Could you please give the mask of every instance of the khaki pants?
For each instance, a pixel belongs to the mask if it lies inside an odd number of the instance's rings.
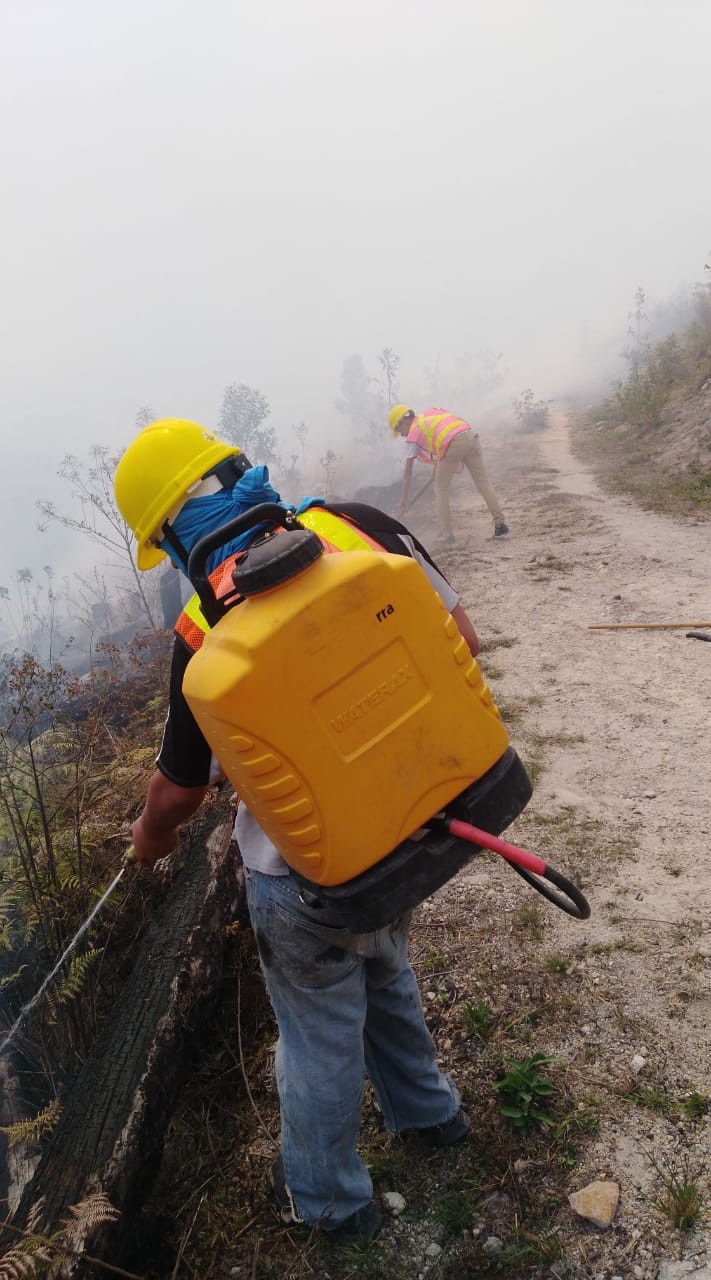
[[[476,487],[486,503],[496,525],[504,521],[504,516],[499,499],[488,477],[485,467],[478,435],[470,429],[457,434],[451,442],[442,458],[436,464],[435,485],[435,495],[436,511],[442,534],[447,537],[453,534],[449,497],[449,489],[458,464],[462,462],[469,472]]]

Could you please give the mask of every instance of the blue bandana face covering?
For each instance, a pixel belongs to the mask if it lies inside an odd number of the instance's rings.
[[[270,483],[267,465],[258,465],[245,472],[231,489],[193,499],[187,502],[173,522],[173,529],[188,554],[201,538],[259,504],[267,502],[277,503],[286,509],[288,504],[282,502],[279,494]],[[232,539],[208,557],[206,568],[208,574],[227,558],[248,546],[268,525],[261,524]],[[174,548],[163,542],[161,547],[187,577],[187,563],[182,560]],[[303,498],[297,509],[297,514],[314,505],[324,505],[323,498]]]

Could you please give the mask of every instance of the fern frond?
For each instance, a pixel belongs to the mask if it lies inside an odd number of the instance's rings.
[[[65,876],[60,878],[59,886],[62,894],[72,891],[77,891],[80,887],[80,881],[76,872],[70,872]]]
[[[32,1119],[24,1120],[8,1126],[0,1126],[0,1132],[6,1136],[10,1147],[20,1143],[38,1139],[43,1133],[51,1131],[56,1125],[61,1114],[61,1099],[57,1096],[46,1108]]]
[[[65,1229],[86,1231],[90,1230],[103,1223],[116,1221],[120,1217],[120,1213],[103,1192],[97,1192],[87,1197],[75,1205],[69,1206],[68,1213],[72,1216],[62,1221]]]
[[[36,1235],[41,1234],[39,1230],[46,1203],[46,1197],[42,1196],[31,1206],[28,1213],[26,1230],[29,1235]]]
[[[43,1235],[40,1229],[41,1218],[45,1207],[45,1196],[32,1205],[28,1214],[27,1225],[21,1242],[0,1258],[0,1280],[33,1280],[45,1266],[53,1260],[52,1238]]]
[[[0,950],[10,950],[12,945],[11,940],[11,929],[17,919],[19,900],[18,894],[13,886],[0,893]]]
[[[41,1243],[33,1247],[33,1242],[28,1240],[10,1250],[0,1258],[0,1280],[31,1280],[38,1276],[39,1268],[51,1261],[51,1252]]]
[[[46,1017],[48,1024],[53,1026],[57,1024],[59,1020],[59,1003],[56,997],[56,993],[48,989],[45,996],[46,1004],[47,1008]]]
[[[103,948],[89,949],[85,954],[73,957],[67,976],[61,986],[55,989],[52,995],[51,1005],[53,1009],[52,1022],[56,1021],[56,1012],[58,1008],[81,995],[86,986],[92,971],[103,953]]]
[[[15,972],[0,979],[0,993],[14,982],[15,982],[28,967],[26,964],[22,964]]]

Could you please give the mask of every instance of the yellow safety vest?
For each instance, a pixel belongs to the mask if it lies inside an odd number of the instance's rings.
[[[317,533],[327,553],[357,550],[385,550],[382,546],[360,530],[346,518],[315,506],[298,515],[298,520],[301,525]],[[188,601],[175,624],[175,631],[194,653],[200,648],[210,627],[202,612],[199,597],[196,592]],[[223,594],[223,588],[231,586],[231,573],[241,552],[230,557],[209,574],[209,580],[217,597]]]

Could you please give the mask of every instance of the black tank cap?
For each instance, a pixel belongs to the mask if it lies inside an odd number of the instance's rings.
[[[320,557],[323,552],[323,546],[318,536],[312,530],[298,529],[264,539],[251,547],[235,567],[232,573],[232,580],[237,591],[244,597],[253,596],[279,585],[296,576]]]

